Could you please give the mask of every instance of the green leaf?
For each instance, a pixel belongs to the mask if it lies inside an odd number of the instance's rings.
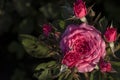
[[[116,80],[120,80],[120,62],[111,61],[113,62],[111,62],[113,69],[114,69],[118,72],[114,73],[110,73],[110,76],[111,80],[114,80],[112,79]]]
[[[42,63],[38,65],[35,69],[36,70],[44,69],[49,68],[57,64],[56,63],[55,61],[51,61],[47,63]]]
[[[63,78],[66,76],[63,74],[61,74],[58,79],[59,80],[65,80]]]
[[[45,5],[40,8],[39,7],[40,13],[41,11],[46,18],[52,17],[53,18],[57,16],[57,14],[54,10],[54,5],[53,5],[50,3],[49,3]],[[56,7],[55,6],[55,8],[56,8]]]
[[[47,63],[42,63],[38,65],[35,69],[35,71],[34,76],[40,80],[53,80],[51,79],[52,77],[51,78],[52,74],[51,72],[52,68],[56,65],[56,62],[55,61],[51,61]]]
[[[49,54],[48,53],[49,49],[46,44],[41,43],[43,42],[38,41],[36,37],[29,35],[25,34],[21,34],[20,36],[20,40],[24,48],[27,52],[28,54],[34,57],[41,58],[46,57],[50,57],[48,56]]]
[[[56,63],[55,61],[51,61],[47,63],[47,67],[51,67],[57,64]]]
[[[91,72],[90,76],[90,80],[94,80],[94,75],[95,71],[94,71],[92,72]]]
[[[99,28],[102,32],[103,33],[104,33],[106,29],[108,24],[108,20],[104,17],[102,17],[99,21]]]
[[[39,64],[35,69],[36,70],[45,69],[47,65],[46,63],[41,63],[43,64]]]
[[[117,62],[113,61],[111,63],[114,67],[120,67],[120,62],[115,61]],[[119,68],[119,69],[120,69],[120,68]]]
[[[44,69],[44,70],[40,72],[34,73],[34,76],[39,80],[52,80],[51,73],[49,69]]]
[[[59,23],[60,28],[64,29],[65,26],[65,22],[62,20],[60,20]]]
[[[40,80],[48,80],[48,78],[49,70],[47,69],[45,69],[38,78]]]
[[[71,71],[69,69],[64,72],[62,73],[61,74],[58,79],[59,80],[73,80],[73,73],[71,73]]]
[[[72,16],[73,16],[73,10],[69,3],[69,2],[66,1],[64,6],[62,6],[62,11],[61,9],[62,13],[63,14],[61,14],[63,18],[67,19],[68,18]]]
[[[99,80],[103,79],[104,80],[105,79],[103,74],[99,71],[95,70],[96,71],[92,71],[90,74],[90,80]]]
[[[68,80],[73,80],[73,74],[69,74],[69,76],[65,79]]]

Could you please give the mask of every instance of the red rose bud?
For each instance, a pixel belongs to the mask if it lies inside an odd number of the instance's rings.
[[[117,32],[116,28],[109,28],[111,27],[107,28],[107,29],[104,35],[107,42],[111,42],[115,41],[117,36]]]
[[[82,0],[77,0],[74,4],[74,9],[73,7],[75,15],[75,16],[79,18],[82,18],[86,16],[87,12],[85,4]]]
[[[110,62],[107,62],[103,60],[100,60],[100,66],[99,64],[100,68],[100,71],[103,72],[111,72],[112,69],[111,64]]]
[[[43,32],[45,36],[48,36],[50,34],[52,27],[48,24],[43,24]]]

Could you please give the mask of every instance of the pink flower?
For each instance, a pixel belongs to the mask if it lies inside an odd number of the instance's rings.
[[[74,8],[73,6],[74,12],[76,17],[81,18],[85,16],[86,16],[87,12],[85,4],[82,0],[77,0],[74,4]]]
[[[66,53],[65,57],[64,55],[64,60],[61,62],[64,63],[71,68],[74,67],[74,63],[75,65],[78,60],[79,60],[80,56],[79,54],[73,51],[68,51],[70,52]],[[74,55],[74,56],[73,57],[73,55]]]
[[[99,64],[100,68],[100,71],[103,72],[110,72],[112,70],[110,62],[107,62],[103,60],[100,60],[100,66]]]
[[[62,64],[66,65],[70,68],[76,67],[77,68],[79,72],[89,72],[93,70],[98,62],[99,62],[101,56],[102,57],[104,58],[105,54],[105,43],[101,36],[101,33],[92,26],[89,25],[85,23],[84,23],[80,25],[69,25],[65,31],[62,36],[62,38],[60,42],[60,47],[62,51],[64,54],[63,61],[62,59]]]
[[[48,36],[50,34],[52,27],[48,24],[44,24],[43,27],[43,32],[45,36]]]
[[[112,42],[116,40],[117,32],[116,28],[109,28],[111,27],[107,28],[107,29],[104,35],[106,39],[107,42]]]

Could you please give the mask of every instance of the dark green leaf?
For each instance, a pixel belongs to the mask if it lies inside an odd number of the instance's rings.
[[[114,69],[118,72],[114,73],[110,73],[110,79],[113,80],[120,80],[120,62],[111,61],[113,62],[111,62],[113,69]]]
[[[14,41],[10,43],[8,47],[8,50],[12,53],[16,55],[17,59],[22,59],[24,55],[24,53],[25,53],[23,48],[22,45],[21,46],[18,42]]]
[[[27,19],[23,19],[20,23],[18,29],[17,29],[20,34],[29,34],[33,32],[34,26],[34,22],[32,18],[25,18]]]
[[[47,63],[42,63],[38,65],[35,69],[36,73],[35,71],[34,76],[40,80],[51,80],[52,76],[51,78],[52,75],[51,72],[52,68],[56,65],[56,62],[55,61],[51,61]]]
[[[45,57],[49,57],[48,55],[49,47],[48,49],[47,45],[46,45],[41,42],[40,44],[40,41],[36,40],[38,39],[30,35],[22,34],[20,35],[20,39],[22,43],[22,44],[29,55],[33,56],[34,57],[41,58]]]
[[[55,61],[51,61],[47,63],[42,63],[38,65],[35,69],[36,70],[45,69],[53,66],[57,64],[56,63]]]
[[[59,80],[73,80],[73,73],[71,73],[71,71],[69,69],[64,72],[62,73],[61,74],[58,79]]]
[[[94,71],[92,72],[91,72],[90,76],[90,80],[94,80],[94,75],[95,71]]]
[[[69,17],[73,16],[73,10],[69,3],[67,2],[66,1],[65,6],[62,6],[62,17],[68,19],[66,18],[71,18]]]
[[[99,28],[102,32],[103,33],[104,33],[106,29],[108,26],[107,27],[108,23],[108,20],[104,17],[102,17],[99,21]]]
[[[40,80],[48,80],[48,78],[49,70],[47,69],[45,69],[38,78]]]
[[[65,25],[65,21],[60,20],[59,23],[60,28],[64,29]]]

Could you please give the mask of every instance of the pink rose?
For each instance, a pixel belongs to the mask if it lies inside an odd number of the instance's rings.
[[[62,38],[60,42],[60,47],[63,53],[64,53],[64,57],[62,61],[62,64],[66,65],[70,68],[76,67],[77,68],[79,72],[89,72],[93,70],[98,62],[99,62],[100,58],[103,57],[104,59],[105,53],[105,43],[101,36],[101,33],[92,26],[89,25],[85,23],[84,23],[80,25],[69,25],[65,31],[62,36]]]
[[[78,60],[79,60],[80,56],[79,54],[73,51],[68,51],[70,52],[66,53],[66,56],[65,54],[63,61],[62,60],[63,65],[64,63],[71,68],[74,67],[74,66]],[[73,55],[74,55],[74,56],[73,57]]]
[[[48,36],[50,34],[52,27],[48,24],[44,24],[43,27],[43,32],[45,36]]]
[[[104,35],[106,39],[107,42],[112,42],[116,40],[117,32],[116,28],[109,28],[111,27],[107,28],[107,29]]]
[[[110,62],[107,62],[103,60],[100,60],[100,64],[99,65],[100,67],[100,71],[103,72],[110,72],[112,70]]]
[[[85,16],[86,16],[87,12],[85,4],[82,0],[77,0],[74,4],[74,8],[73,6],[74,12],[76,17],[81,18]]]

